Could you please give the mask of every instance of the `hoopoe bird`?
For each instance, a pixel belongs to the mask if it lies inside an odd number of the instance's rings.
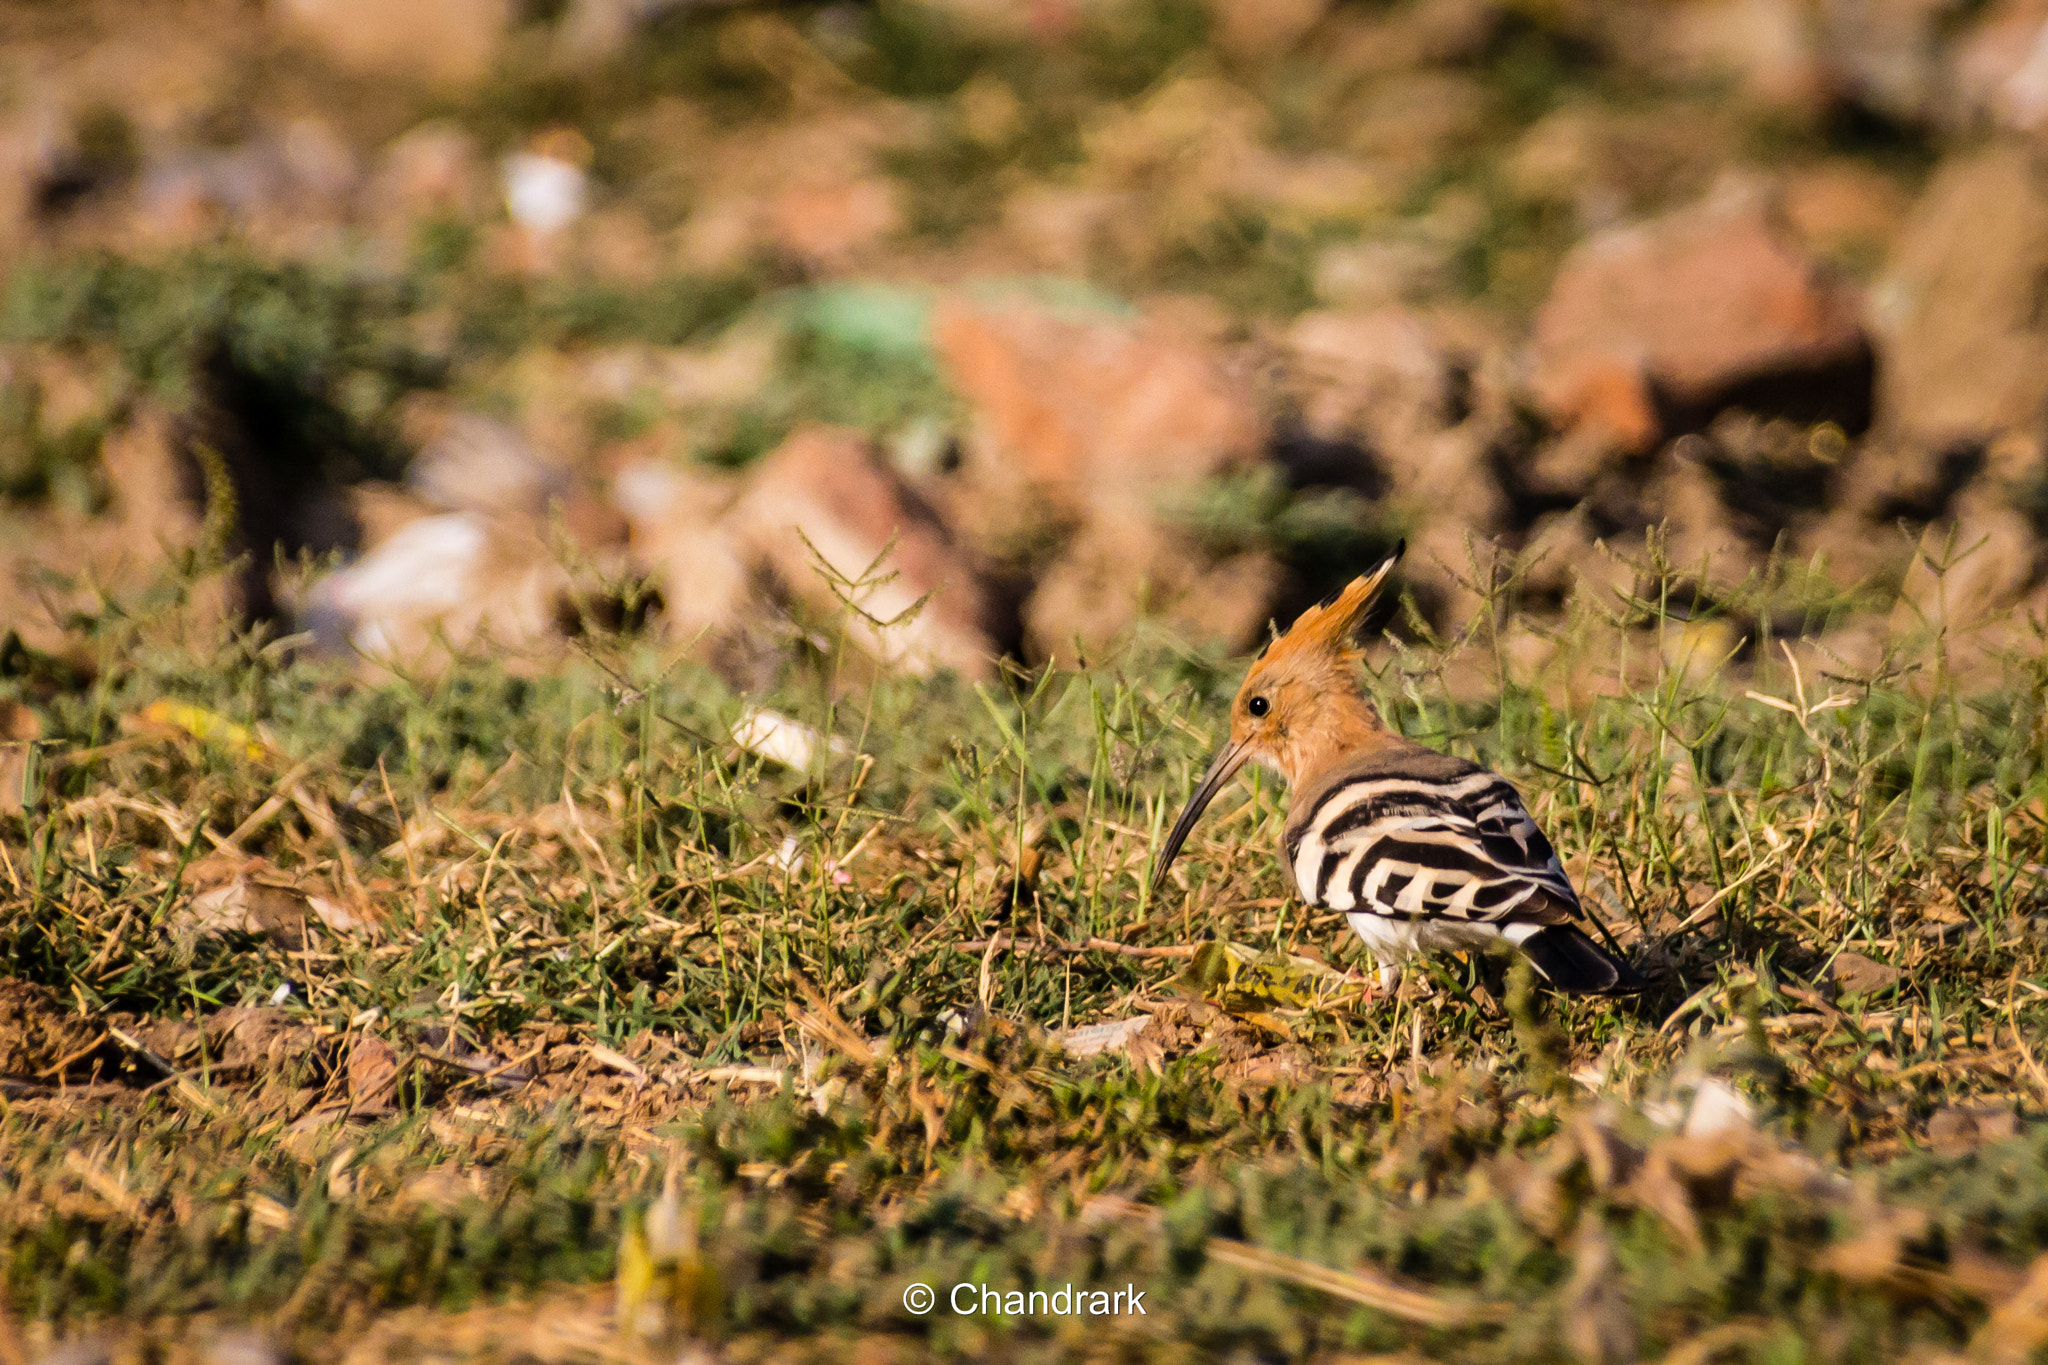
[[[1552,847],[1506,779],[1463,759],[1430,750],[1390,730],[1358,678],[1363,655],[1352,637],[1402,551],[1398,548],[1381,566],[1302,615],[1256,658],[1231,707],[1230,733],[1175,822],[1154,868],[1154,894],[1204,809],[1245,764],[1256,760],[1277,771],[1292,789],[1284,840],[1289,869],[1306,905],[1341,912],[1379,962],[1382,987],[1398,982],[1402,966],[1423,954],[1478,949],[1501,939],[1520,951],[1553,988],[1570,993],[1619,993],[1642,988],[1634,970],[1595,944],[1581,928],[1584,911]]]

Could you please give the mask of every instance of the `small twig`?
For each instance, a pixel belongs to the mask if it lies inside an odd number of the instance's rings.
[[[536,1057],[546,1048],[543,1042],[519,1057],[493,1065],[429,1049],[421,1049],[415,1054],[424,1059],[468,1073],[479,1081],[493,1080]]]
[[[183,1072],[142,1044],[138,1039],[119,1028],[109,1025],[107,1033],[124,1047],[159,1071],[167,1081],[173,1083],[181,1098],[206,1117],[217,1118],[224,1116],[222,1108]]]
[[[1232,1239],[1213,1237],[1206,1239],[1205,1250],[1210,1260],[1308,1287],[1373,1308],[1394,1318],[1429,1326],[1450,1327],[1503,1322],[1512,1310],[1507,1304],[1461,1304],[1361,1271],[1339,1270]],[[1159,1210],[1114,1196],[1101,1196],[1090,1205],[1091,1214],[1116,1216],[1157,1228],[1164,1222]]]
[[[1068,943],[1049,938],[1011,939],[1006,934],[998,934],[993,939],[963,941],[952,944],[954,951],[966,953],[983,953],[998,945],[1011,951],[1028,950],[1073,954],[1092,952],[1106,952],[1143,959],[1192,959],[1197,951],[1193,946],[1145,947],[1125,944],[1093,936],[1078,944]]]
[[[644,1081],[648,1078],[646,1070],[626,1056],[602,1044],[592,1043],[587,1048],[588,1056],[603,1067],[638,1081]]]
[[[696,1080],[781,1085],[790,1080],[790,1075],[786,1070],[774,1067],[739,1065],[715,1067],[689,1074],[688,1079]]]

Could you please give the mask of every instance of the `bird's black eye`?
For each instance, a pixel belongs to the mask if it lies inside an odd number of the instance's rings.
[[[1261,718],[1268,714],[1271,705],[1265,696],[1253,696],[1247,703],[1247,711],[1253,718]]]

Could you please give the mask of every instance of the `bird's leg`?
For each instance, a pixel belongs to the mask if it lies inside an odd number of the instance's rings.
[[[1383,991],[1393,990],[1400,983],[1403,974],[1400,964],[1390,961],[1382,961],[1378,973],[1380,986]]]

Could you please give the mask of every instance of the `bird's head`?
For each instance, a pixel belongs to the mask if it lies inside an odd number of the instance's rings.
[[[1230,737],[1216,755],[1181,813],[1156,864],[1153,881],[1156,890],[1190,831],[1217,792],[1249,761],[1263,762],[1296,786],[1342,756],[1373,747],[1388,735],[1383,719],[1361,685],[1357,670],[1363,655],[1353,636],[1403,550],[1399,546],[1373,571],[1354,580],[1333,597],[1301,614],[1287,631],[1270,642],[1253,663],[1231,706]]]

